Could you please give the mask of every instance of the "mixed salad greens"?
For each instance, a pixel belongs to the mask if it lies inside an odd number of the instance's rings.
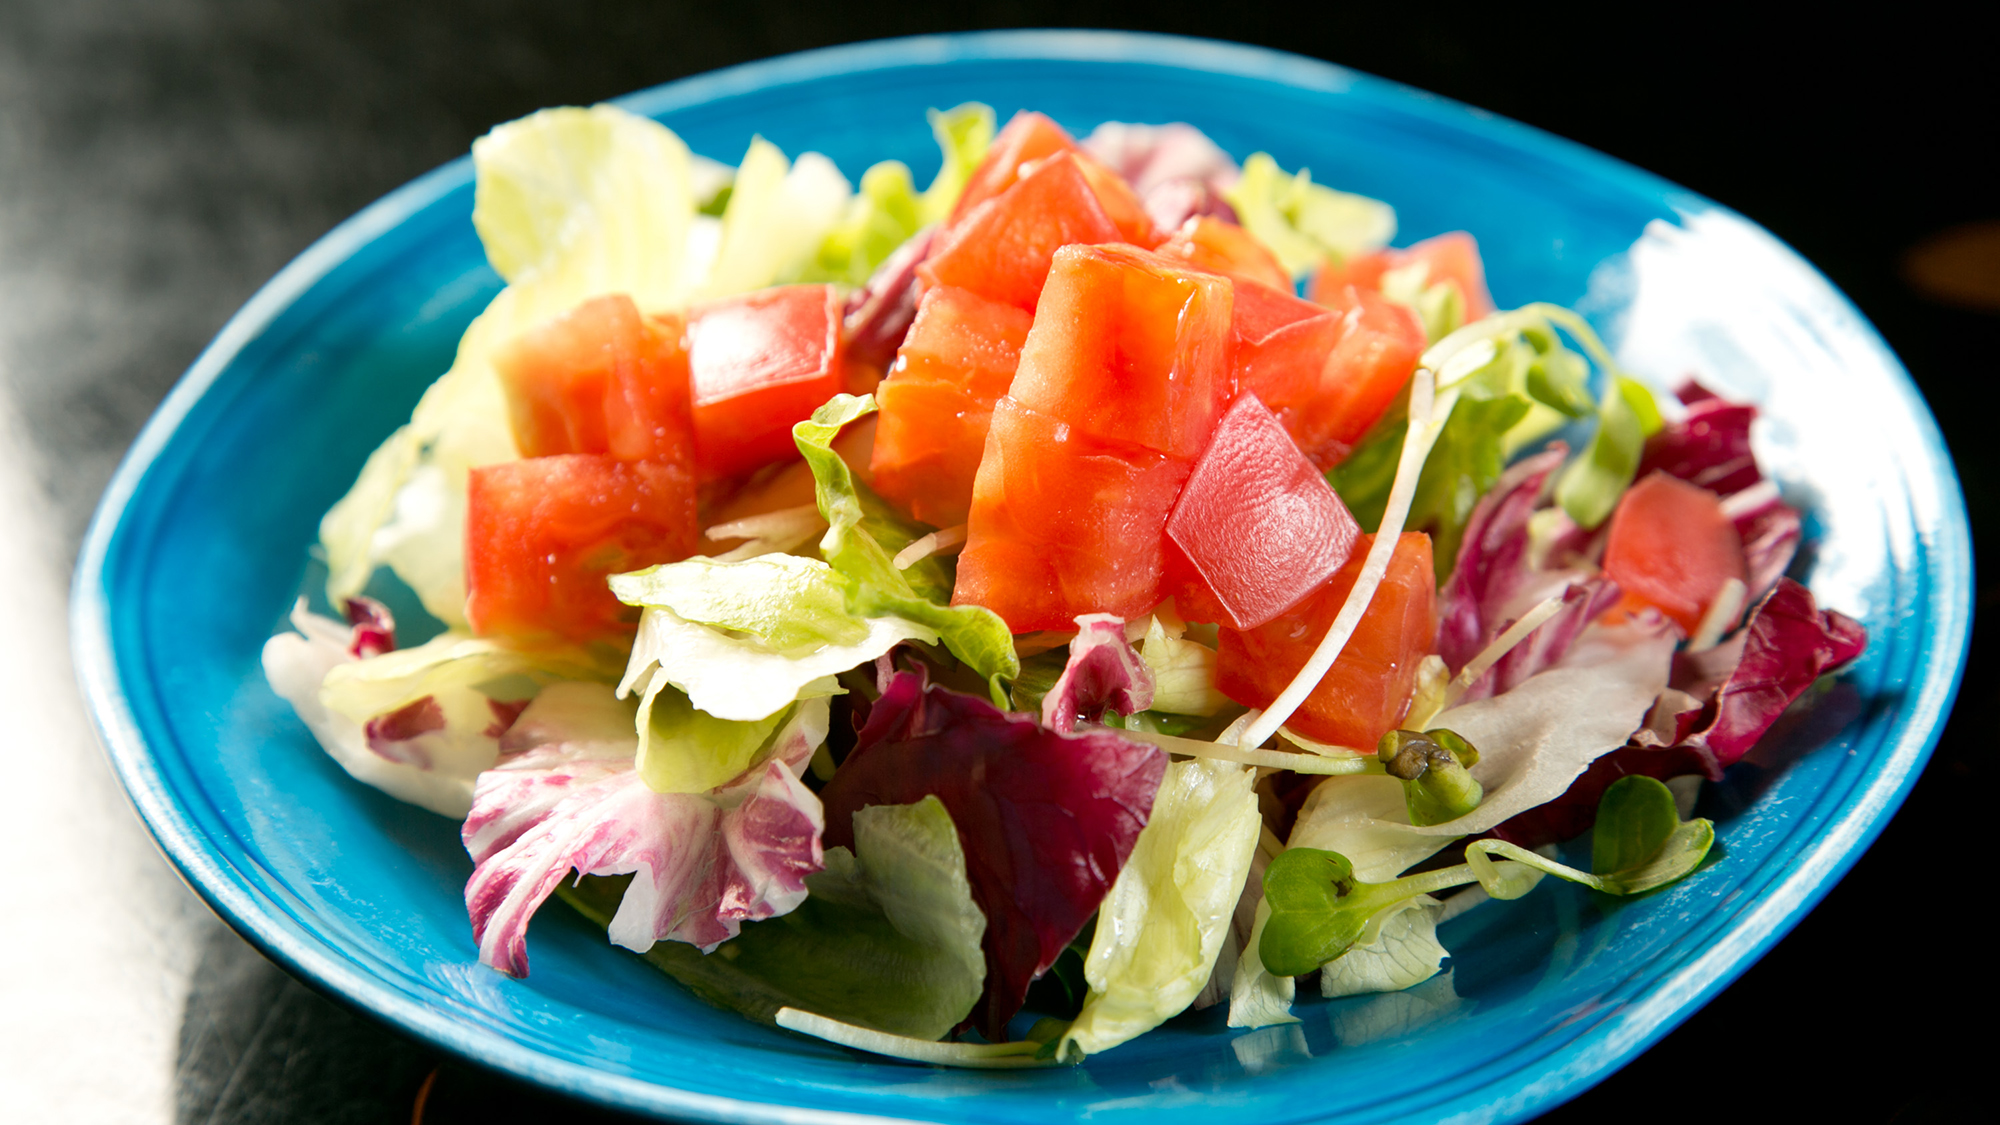
[[[1191,1008],[1225,1003],[1234,1028],[1286,1022],[1300,976],[1330,996],[1410,988],[1440,971],[1439,920],[1555,876],[1613,895],[1640,894],[1694,873],[1715,838],[1685,779],[1718,779],[1812,684],[1863,651],[1864,631],[1786,577],[1802,526],[1751,454],[1753,410],[1689,383],[1665,400],[1622,369],[1581,317],[1556,306],[1495,310],[1472,236],[1454,232],[1394,250],[1395,212],[1254,153],[1241,166],[1191,126],[1104,124],[1080,142],[1044,116],[969,105],[931,115],[943,166],[922,192],[900,162],[875,164],[854,189],[828,159],[754,141],[735,169],[696,156],[666,127],[610,107],[548,110],[498,128],[476,144],[476,227],[506,287],[466,332],[455,360],[320,526],[334,619],[299,608],[263,653],[268,680],[354,778],[461,822],[474,869],[464,894],[482,963],[525,976],[528,919],[555,893],[704,998],[754,1018],[889,1056],[962,1066],[1060,1066],[1112,1048]],[[406,586],[443,631],[407,648],[377,591]],[[1589,833],[1590,871],[1557,863],[1551,845]],[[1048,1019],[1016,1028],[1031,991]]]

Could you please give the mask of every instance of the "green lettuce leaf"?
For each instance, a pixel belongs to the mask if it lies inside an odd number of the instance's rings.
[[[1555,496],[1559,505],[1580,527],[1595,528],[1611,515],[1620,497],[1634,479],[1646,438],[1659,431],[1664,422],[1652,394],[1643,384],[1624,376],[1614,376],[1612,393],[1606,394],[1599,409],[1597,429],[1582,454],[1567,464],[1556,484]]]
[[[841,219],[826,236],[800,280],[837,282],[862,286],[889,255],[922,228],[946,218],[990,144],[995,127],[991,108],[970,102],[947,112],[930,111],[930,121],[942,155],[941,168],[928,189],[917,193],[909,168],[898,160],[875,163],[862,175],[859,192],[849,201]]]
[[[735,562],[719,562],[701,556],[611,577],[611,591],[628,605],[669,609],[684,621],[751,636],[770,649],[786,655],[802,655],[827,645],[853,645],[868,636],[866,623],[846,612],[843,587],[834,571],[823,562],[791,555],[773,554]]]
[[[668,607],[647,604],[619,692],[641,689],[654,694],[669,684],[685,693],[692,706],[719,719],[754,722],[772,716],[799,698],[811,684],[872,660],[907,640],[935,643],[939,633],[921,622],[890,614],[864,619],[845,614],[838,627],[859,629],[859,637],[851,642],[787,651],[773,648],[753,634],[737,634],[727,628],[685,620]],[[803,632],[814,613],[807,612],[782,627],[781,635]],[[643,722],[638,732],[643,745],[651,737]],[[718,565],[734,567],[758,560]]]
[[[1449,952],[1436,939],[1436,927],[1445,905],[1426,894],[1397,903],[1370,918],[1359,939],[1346,953],[1321,968],[1321,994],[1329,998],[1377,992],[1394,992],[1417,985],[1436,975]]]
[[[685,694],[667,685],[657,673],[644,695],[635,720],[640,736],[635,768],[649,788],[659,793],[705,793],[744,773],[793,711],[790,705],[760,720],[738,721],[719,719],[693,707]],[[828,695],[839,691],[829,676],[800,689],[803,696]]]
[[[1270,154],[1259,152],[1245,160],[1238,181],[1223,193],[1246,229],[1271,250],[1294,278],[1303,278],[1325,263],[1380,249],[1395,235],[1395,211],[1386,203],[1312,183],[1309,169],[1293,174],[1284,172]]]
[[[814,261],[819,247],[847,211],[852,188],[831,161],[819,153],[807,152],[792,163],[776,146],[760,137],[754,137],[737,171],[721,221],[719,240],[699,295],[706,299],[725,297],[803,278]]]
[[[796,910],[777,918],[743,924],[741,933],[705,956],[686,942],[658,942],[643,956],[707,1000],[772,1025],[779,1009],[790,1007],[879,1031],[928,1040],[939,1040],[967,1016],[982,990],[985,967],[980,945],[987,922],[972,900],[959,836],[948,813],[934,796],[910,805],[868,807],[854,814],[855,849],[828,848],[825,870],[806,879],[810,896]],[[576,889],[558,888],[563,896],[594,922],[608,924],[623,892],[618,880],[592,878]]]
[[[1170,635],[1156,615],[1141,646],[1140,656],[1154,675],[1153,711],[1195,716],[1213,716],[1233,702],[1218,689],[1216,675],[1217,650],[1185,638]]]
[[[856,478],[831,446],[841,428],[877,409],[872,396],[835,396],[794,428],[795,442],[815,476],[817,502],[829,528],[820,544],[821,555],[844,582],[848,612],[862,618],[896,617],[934,631],[950,652],[988,682],[997,706],[1005,707],[1007,699],[1000,682],[1018,676],[1021,666],[1005,621],[983,607],[949,605],[954,576],[946,559],[934,555],[905,569],[895,567],[893,556],[929,530],[902,517]]]
[[[1122,872],[1101,905],[1084,970],[1090,993],[1056,1053],[1065,1058],[1073,1047],[1085,1054],[1099,1053],[1146,1032],[1189,1006],[1211,975],[1254,856],[1262,823],[1253,789],[1255,770],[1232,763],[1199,759],[1169,764],[1150,816]]]

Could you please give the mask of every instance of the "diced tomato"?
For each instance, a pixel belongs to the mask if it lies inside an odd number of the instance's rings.
[[[844,367],[840,350],[842,301],[831,285],[798,285],[772,288],[700,306],[691,311],[688,333],[698,471],[703,481],[736,476],[772,462],[797,456],[790,429],[841,389]]]
[[[1625,592],[1625,600],[1611,612],[1629,611],[1636,604],[1656,607],[1692,635],[1727,580],[1746,581],[1747,571],[1740,535],[1713,492],[1656,471],[1628,488],[1611,517],[1603,570]]]
[[[1157,248],[1161,254],[1182,259],[1199,269],[1265,285],[1289,295],[1293,292],[1292,279],[1272,252],[1241,226],[1212,216],[1194,216]]]
[[[877,389],[880,422],[872,462],[876,490],[920,520],[942,528],[966,522],[993,404],[1011,384],[1033,317],[1019,308],[991,301],[958,287],[942,286],[927,291],[898,355],[890,377]]]
[[[518,447],[525,458],[572,453],[606,454],[620,460],[672,462],[691,469],[694,455],[688,367],[683,322],[677,315],[643,318],[629,296],[621,294],[596,298],[522,336],[495,356]]]
[[[985,455],[980,465],[971,506],[968,544],[959,559],[953,603],[983,605],[1000,615],[1014,632],[1073,628],[1076,615],[1105,611],[1129,618],[1146,613],[1162,600],[1166,560],[1165,524],[1190,465],[1128,442],[1098,438],[1004,397],[995,404]]]
[[[1229,328],[1233,305],[1232,285],[1221,277],[1192,270],[1185,263],[1127,246],[1067,246],[1058,251],[1009,395],[1024,406],[1098,437],[1136,443],[1179,460],[1191,461],[1205,448],[1215,422],[1232,393]]]
[[[1317,466],[1324,470],[1343,461],[1369,429],[1385,414],[1411,376],[1426,345],[1424,329],[1413,311],[1370,292],[1349,288],[1350,306],[1341,321],[1341,336],[1322,369],[1318,388],[1305,400],[1273,408],[1298,445]]]
[[[930,257],[917,270],[927,285],[953,285],[1033,313],[1056,250],[1071,243],[1113,243],[1121,237],[1117,227],[1107,215],[1076,160],[1065,157],[1047,161],[1002,194],[969,213],[938,239]]]
[[[1299,451],[1277,420],[1254,394],[1244,394],[1223,418],[1184,486],[1166,527],[1176,560],[1185,560],[1187,570],[1177,601],[1183,615],[1212,620],[1239,631],[1249,631],[1294,608],[1347,562],[1361,533],[1359,525],[1323,477]],[[1222,615],[1208,619],[1192,607],[1219,607]]]
[[[692,553],[697,536],[693,482],[682,466],[648,461],[625,462],[603,455],[567,454],[504,462],[471,470],[468,493],[466,554],[467,614],[475,633],[504,635],[527,643],[586,642],[629,634],[638,615],[611,595],[604,580],[611,574],[682,559]]]
[[[1146,211],[1141,200],[1122,176],[1080,153],[1073,157],[1092,188],[1106,214],[1118,229],[1120,241],[1148,248],[1156,247],[1164,237]]]
[[[1253,393],[1275,411],[1302,405],[1319,393],[1328,357],[1342,338],[1345,327],[1343,319],[1333,311],[1254,281],[1238,279],[1235,285],[1232,325],[1235,376],[1238,393]]]
[[[1459,289],[1465,305],[1465,320],[1469,322],[1490,314],[1495,308],[1485,281],[1483,265],[1474,237],[1460,230],[1436,236],[1402,250],[1386,249],[1324,266],[1310,284],[1312,300],[1341,310],[1351,307],[1346,298],[1346,288],[1380,292],[1384,273],[1422,263],[1425,269],[1425,285],[1448,281]]]
[[[1404,718],[1421,659],[1433,649],[1437,624],[1435,585],[1430,538],[1422,533],[1402,533],[1384,578],[1340,656],[1287,724],[1306,736],[1333,744],[1369,750]],[[1219,629],[1218,686],[1225,695],[1249,707],[1268,707],[1319,647],[1354,586],[1374,536],[1360,535],[1346,564],[1295,609],[1254,630]]]
[[[982,203],[1003,193],[1019,180],[1022,165],[1041,160],[1057,153],[1077,150],[1076,141],[1064,130],[1041,112],[1021,111],[996,135],[986,155],[968,180],[946,225],[954,225]]]

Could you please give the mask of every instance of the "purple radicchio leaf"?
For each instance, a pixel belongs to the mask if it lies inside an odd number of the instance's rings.
[[[1859,656],[1867,643],[1864,627],[1839,612],[1818,610],[1808,590],[1789,579],[1781,579],[1776,590],[1758,607],[1748,627],[1729,643],[1704,653],[1677,655],[1672,687],[1657,702],[1646,723],[1627,746],[1597,759],[1560,798],[1515,816],[1492,830],[1494,836],[1528,848],[1571,839],[1592,828],[1602,792],[1621,776],[1640,775],[1663,780],[1696,773],[1718,781],[1724,769],[1738,761],[1816,678]]]
[[[1123,620],[1108,613],[1078,616],[1079,635],[1070,643],[1067,666],[1043,700],[1042,723],[1065,734],[1073,731],[1078,718],[1095,723],[1108,708],[1126,716],[1151,707],[1155,688],[1152,672],[1126,639]]]
[[[1032,981],[1047,969],[1095,911],[1124,865],[1149,815],[1168,759],[1159,749],[1101,730],[1066,735],[1045,728],[1031,716],[1002,712],[982,699],[931,686],[922,670],[890,675],[857,738],[857,745],[824,790],[828,844],[853,847],[853,813],[872,804],[909,804],[935,794],[950,814],[961,839],[974,900],[988,919],[982,945],[987,965],[986,987],[969,1020],[992,1042],[1004,1041],[1008,1021],[1019,1008]]]
[[[1568,448],[1558,441],[1544,451],[1510,466],[1475,506],[1467,522],[1453,570],[1439,593],[1438,654],[1455,673],[1473,658],[1509,623],[1501,616],[1536,579],[1530,555],[1529,523],[1549,476],[1562,464]]]
[[[1647,440],[1642,460],[1634,479],[1641,479],[1657,469],[1726,497],[1763,480],[1751,448],[1750,427],[1758,412],[1754,406],[1729,402],[1691,381],[1678,393],[1689,409],[1682,420],[1668,424]]]
[[[1802,520],[1799,512],[1782,501],[1774,484],[1767,481],[1735,494],[1724,502],[1724,509],[1731,517],[1742,543],[1746,566],[1748,597],[1755,599],[1771,588],[1789,567],[1799,545],[1802,532]]]
[[[1617,603],[1622,593],[1618,585],[1602,575],[1592,575],[1571,582],[1563,591],[1563,608],[1517,643],[1459,698],[1462,703],[1507,692],[1527,679],[1558,664],[1587,626]],[[1500,623],[1496,633],[1505,631],[1512,623],[1511,619]]]
[[[482,963],[518,978],[528,973],[525,936],[531,915],[571,870],[590,875],[636,874],[608,930],[613,943],[642,953],[659,940],[680,940],[708,950],[740,932],[741,923],[787,913],[806,898],[805,877],[823,867],[821,804],[797,777],[824,732],[824,701],[803,703],[777,736],[771,754],[728,783],[704,794],[662,794],[647,787],[635,768],[636,739],[629,733],[630,712],[602,685],[562,684],[547,688],[507,734],[502,760],[479,777],[461,837],[476,866],[464,893]],[[585,693],[603,698],[584,702],[584,711],[613,712],[627,724],[622,737],[606,738],[603,721],[564,722],[560,712]]]
[[[443,711],[434,695],[426,695],[398,709],[378,715],[368,720],[363,730],[369,750],[387,760],[427,770],[433,767],[431,755],[421,742],[423,735],[444,730],[447,724]]]
[[[1789,706],[1821,676],[1859,657],[1866,647],[1866,629],[1858,622],[1834,610],[1819,610],[1809,590],[1789,578],[1780,578],[1772,591],[1757,608],[1743,634],[1741,658],[1712,698],[1703,707],[1680,714],[1677,744],[1701,756],[1707,776],[1718,780],[1723,769],[1739,760]]]
[[[396,647],[394,618],[386,605],[372,598],[358,596],[345,601],[345,612],[352,631],[348,652],[358,660],[394,651]]]
[[[844,319],[847,355],[854,360],[885,370],[891,364],[916,314],[919,298],[916,269],[929,252],[935,228],[926,228],[909,238],[878,266],[865,286],[850,297]]]
[[[1142,201],[1149,217],[1164,231],[1174,231],[1192,216],[1209,215],[1236,222],[1237,215],[1221,194],[1235,183],[1240,173],[1234,160],[1198,129],[1183,123],[1154,126],[1106,121],[1081,142],[1086,154],[1125,178]]]

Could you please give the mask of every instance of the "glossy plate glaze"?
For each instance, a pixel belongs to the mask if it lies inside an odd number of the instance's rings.
[[[117,769],[162,847],[209,902],[278,962],[412,1034],[527,1079],[610,1104],[682,1117],[737,1121],[911,1119],[1180,1123],[1519,1119],[1574,1095],[1658,1039],[1783,935],[1865,849],[1914,781],[1952,699],[1968,633],[1971,558],[1959,486],[1927,408],[1875,332],[1809,265],[1756,226],[1698,196],[1581,147],[1455,104],[1313,61],[1233,45],[1117,34],[1010,33],[883,42],[782,58],[667,85],[622,103],[668,123],[697,151],[733,163],[755,131],[791,152],[826,152],[852,178],[876,159],[901,158],[924,180],[937,163],[923,111],[969,100],[1042,110],[1079,133],[1106,119],[1193,122],[1239,158],[1261,149],[1325,182],[1393,202],[1404,242],[1459,227],[1477,235],[1501,306],[1539,299],[1579,304],[1611,337],[1629,366],[1665,385],[1688,373],[1764,405],[1758,448],[1792,502],[1809,510],[1813,552],[1796,567],[1822,599],[1867,623],[1868,654],[1702,799],[1719,826],[1721,862],[1661,894],[1617,904],[1552,880],[1520,902],[1488,904],[1443,927],[1451,968],[1409,993],[1299,1003],[1300,1024],[1232,1033],[1219,1010],[1190,1014],[1074,1070],[959,1072],[888,1063],[711,1010],[557,905],[534,923],[532,977],[517,982],[478,966],[460,895],[469,867],[451,822],[393,801],[344,776],[262,681],[257,655],[298,592],[319,518],[449,360],[461,330],[499,288],[470,226],[472,171],[464,159],[395,192],[325,237],[272,281],[224,330],[150,422],[104,499],[77,574],[74,608],[78,671]]]

